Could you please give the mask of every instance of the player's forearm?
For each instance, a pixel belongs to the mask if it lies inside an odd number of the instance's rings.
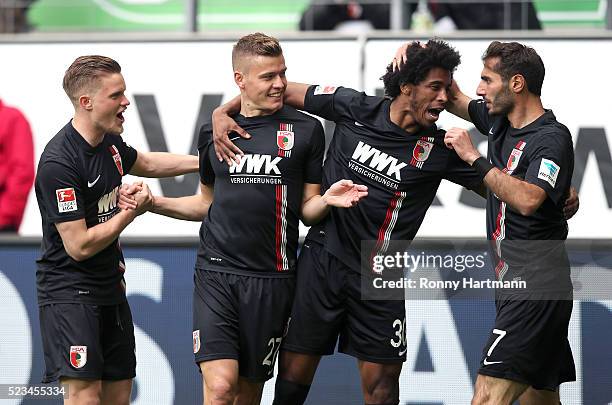
[[[326,198],[320,195],[315,195],[307,200],[302,204],[301,217],[302,221],[305,225],[310,226],[315,224],[319,222],[329,213],[330,207],[327,203]]]
[[[103,250],[116,240],[120,234],[135,218],[136,214],[134,210],[120,210],[117,214],[107,221],[98,225],[88,228],[83,232],[76,232],[72,235],[68,235],[62,238],[67,253],[76,261],[82,261],[90,258]]]
[[[516,210],[522,215],[527,216],[532,215],[539,207],[543,201],[541,197],[533,187],[537,187],[500,171],[495,167],[488,172],[484,178],[484,183],[487,187],[492,192],[497,196],[499,200],[503,201]]]
[[[191,196],[175,198],[171,198],[159,196],[154,197],[151,212],[161,215],[183,220],[198,221],[202,221],[207,214],[210,204],[203,199],[201,195],[195,195]]]
[[[310,85],[301,83],[288,82],[286,90],[284,96],[284,102],[289,105],[297,109],[304,109],[304,103],[306,94],[308,89]]]
[[[452,114],[471,122],[468,109],[471,98],[464,94],[459,88],[455,80],[453,80],[450,89],[448,93],[448,101],[446,107],[447,111],[448,111]]]
[[[152,178],[168,177],[180,175],[188,173],[197,172],[199,167],[199,161],[197,156],[175,154],[163,152],[149,152],[146,153],[143,166],[139,173],[132,173],[134,174]]]

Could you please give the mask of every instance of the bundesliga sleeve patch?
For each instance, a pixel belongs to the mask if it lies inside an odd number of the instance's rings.
[[[58,207],[59,213],[69,212],[77,210],[77,203],[74,188],[66,188],[62,189],[56,189],[56,196]]]
[[[538,178],[544,180],[550,184],[554,189],[560,169],[558,165],[551,160],[542,158],[540,166],[538,173]]]
[[[334,94],[337,89],[337,87],[333,86],[323,86],[317,85],[314,90],[314,95],[325,95]]]

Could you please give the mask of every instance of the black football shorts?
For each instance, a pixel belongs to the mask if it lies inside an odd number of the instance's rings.
[[[575,367],[571,350],[568,340],[568,327],[573,305],[573,300],[535,300],[531,297],[524,296],[510,299],[498,299],[496,303],[497,311],[495,325],[484,349],[480,365],[479,374],[516,381],[527,384],[538,390],[556,391],[561,383],[576,380]]]
[[[326,250],[319,242],[306,239],[298,259],[296,295],[287,336],[283,345],[284,350],[305,354],[324,355],[333,354],[339,338],[338,350],[361,360],[382,364],[403,362],[406,358],[405,302],[401,300],[361,300],[361,276],[358,270],[351,269]]]
[[[39,315],[46,371],[42,381],[46,383],[57,380],[61,377],[114,381],[134,378],[136,369],[134,328],[128,303],[126,301],[117,305],[98,305],[71,303],[46,304],[39,308]]]
[[[286,331],[294,295],[295,281],[294,273],[289,277],[278,277],[254,276],[206,270],[196,269],[194,278],[195,284],[193,299],[193,347],[196,364],[205,361],[221,359],[238,359],[240,376],[254,382],[263,382],[273,377],[274,365],[280,346]]]

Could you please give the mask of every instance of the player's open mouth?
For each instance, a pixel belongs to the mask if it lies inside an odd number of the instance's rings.
[[[123,123],[125,119],[124,120],[123,112],[121,112],[117,114],[116,117]]]
[[[444,111],[444,108],[432,108],[427,110],[428,115],[435,120],[437,120],[438,119],[441,112]]]
[[[268,95],[269,97],[280,98],[283,96],[283,92],[276,92],[274,93],[269,93]]]

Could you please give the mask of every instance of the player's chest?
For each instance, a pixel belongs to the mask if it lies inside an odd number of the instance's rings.
[[[123,159],[118,151],[115,147],[110,147],[95,154],[84,154],[81,160],[83,171],[81,186],[86,206],[86,215],[96,222],[105,222],[116,211],[119,189],[122,183],[122,178],[125,173],[123,163]]]
[[[292,125],[286,123],[277,129],[259,130],[250,130],[251,139],[231,138],[235,145],[244,153],[239,162],[228,167],[226,163],[214,164],[214,169],[216,177],[227,177],[233,175],[269,175],[284,176],[302,172],[304,166],[311,157],[311,149],[307,137],[294,130]]]
[[[506,173],[520,177],[524,177],[529,165],[529,151],[532,143],[530,137],[526,136],[522,137],[512,136],[508,134],[503,134],[491,138],[489,142],[490,156],[491,160],[495,166]]]
[[[333,149],[331,153],[335,156],[336,163],[344,166],[344,172],[348,172],[359,180],[371,185],[388,189],[391,191],[412,188],[421,184],[430,182],[434,178],[439,178],[445,169],[448,161],[448,152],[441,142],[433,137],[417,137],[404,141],[399,141],[362,136],[341,136],[332,143]]]

